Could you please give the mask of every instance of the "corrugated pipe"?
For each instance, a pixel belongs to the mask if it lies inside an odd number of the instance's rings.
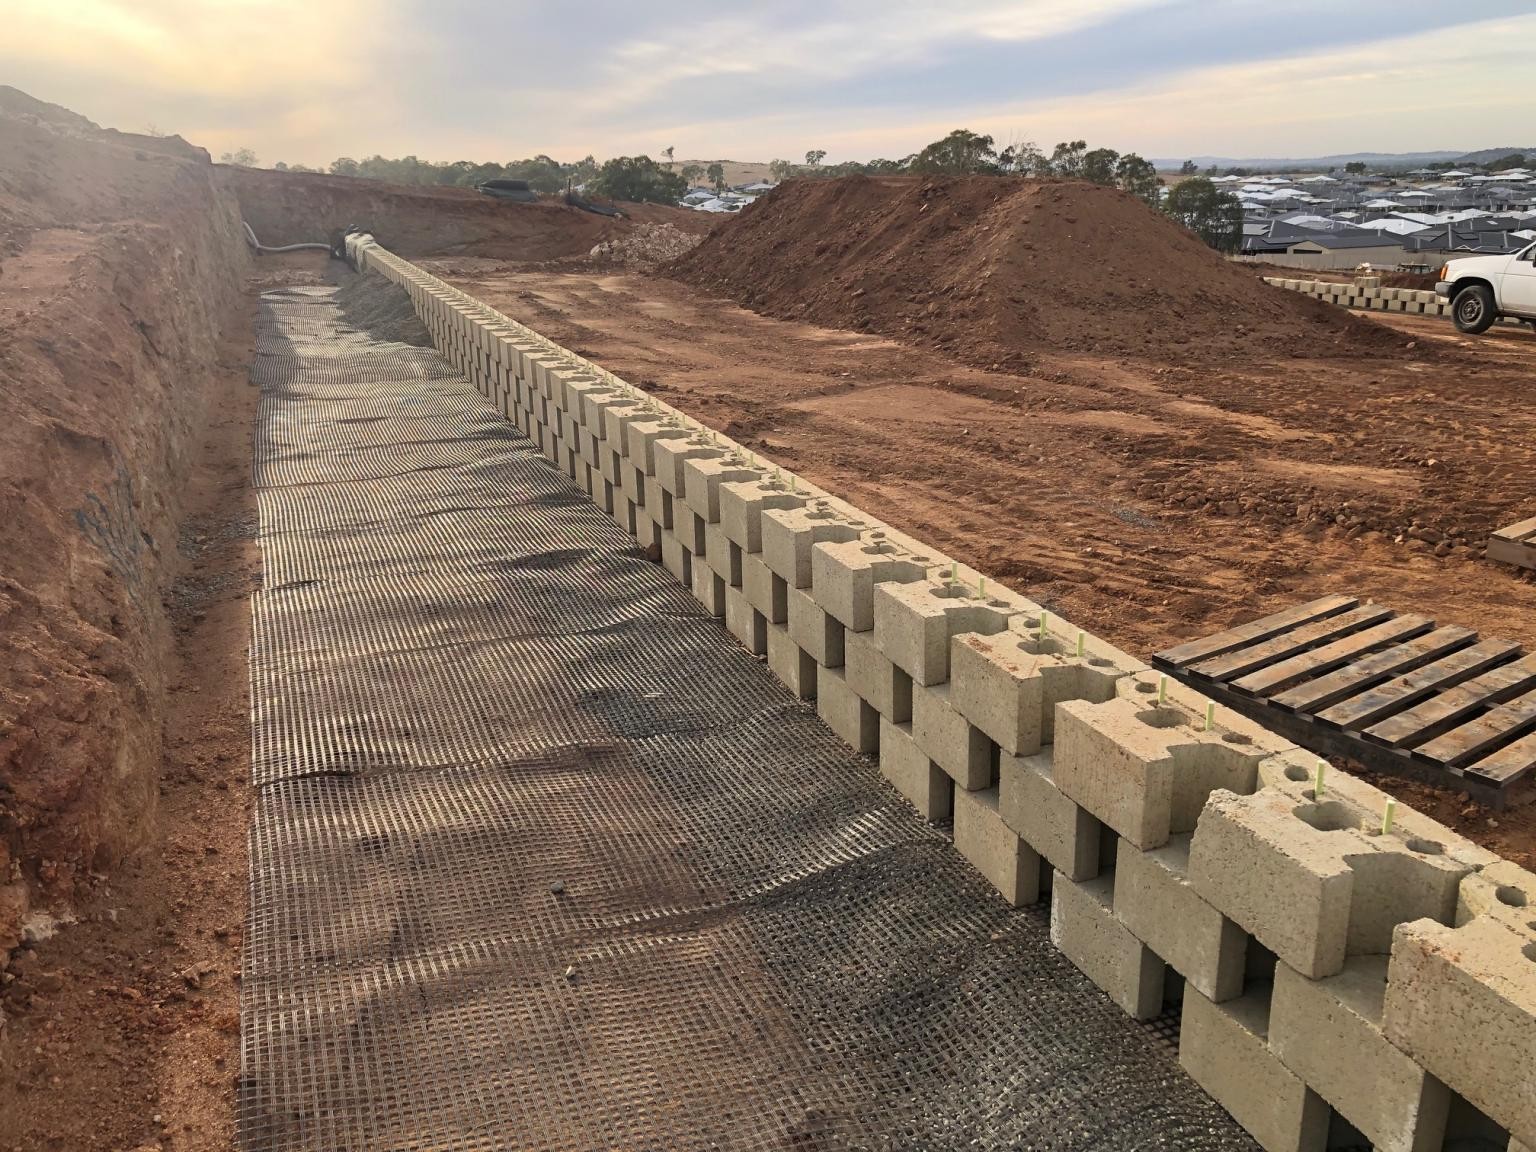
[[[241,221],[249,243],[252,248],[259,253],[268,254],[314,249],[329,251],[332,249],[328,243],[308,242],[273,247],[265,246],[260,243],[248,222]]]

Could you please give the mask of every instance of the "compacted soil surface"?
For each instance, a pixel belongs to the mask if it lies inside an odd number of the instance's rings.
[[[992,371],[889,337],[765,317],[670,279],[444,260],[423,262],[437,274],[874,514],[992,575],[1139,656],[1323,594],[1345,592],[1536,645],[1536,580],[1481,558],[1488,530],[1536,514],[1536,412],[1529,401],[1536,372],[1536,336],[1514,328],[1465,339],[1445,321],[1399,317],[1386,326],[1383,356],[1290,346],[1193,364],[1036,346],[1022,371]],[[1528,866],[1536,864],[1536,804],[1495,816],[1460,798],[1393,780],[1393,791]]]

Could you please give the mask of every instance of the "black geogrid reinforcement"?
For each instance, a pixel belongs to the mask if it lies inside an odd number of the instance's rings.
[[[1013,911],[888,786],[737,645],[441,360],[367,341],[344,321],[326,288],[267,294],[256,377],[265,387],[257,465],[266,577],[255,604],[252,670],[257,802],[252,831],[251,919],[245,946],[239,1136],[245,1152],[461,1149],[1252,1149],[1251,1141],[1184,1076],[1156,1032],[1133,1024],[1051,947],[1044,910]]]

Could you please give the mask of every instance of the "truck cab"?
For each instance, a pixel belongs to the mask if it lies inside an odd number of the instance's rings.
[[[1507,317],[1529,321],[1536,327],[1536,242],[1513,255],[1479,256],[1452,260],[1442,267],[1436,289],[1437,295],[1451,302],[1453,322],[1459,331],[1470,334],[1484,333],[1498,318]]]

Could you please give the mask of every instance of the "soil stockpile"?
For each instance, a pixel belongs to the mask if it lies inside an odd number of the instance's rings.
[[[343,316],[348,323],[376,338],[424,347],[432,346],[431,335],[417,313],[410,297],[403,289],[379,273],[371,271],[361,274],[345,271],[340,274],[340,289],[337,298]]]
[[[138,147],[133,141],[36,101],[12,115],[0,100],[0,631],[5,657],[0,663],[0,961],[25,933],[46,932],[52,917],[66,918],[124,857],[149,842],[157,806],[168,633],[163,599],[176,573],[187,445],[198,435],[226,338],[247,324],[240,283],[248,262],[235,203],[221,192],[207,161]]]
[[[471,189],[398,185],[360,178],[218,166],[220,176],[238,197],[244,217],[264,244],[273,246],[310,241],[328,242],[334,230],[355,225],[370,229],[382,245],[407,258],[462,255],[524,261],[544,261],[586,257],[598,244],[625,237],[642,225],[667,223],[684,232],[705,232],[713,222],[704,214],[668,206],[623,204],[624,218],[595,214],[554,200],[528,204],[499,200]]]
[[[1256,356],[1380,354],[1403,346],[1401,338],[1329,305],[1269,286],[1223,258],[1170,218],[1118,190],[1083,183],[991,178],[851,178],[790,182],[713,232],[692,252],[668,268],[668,274],[776,317],[882,334],[931,346],[981,366],[1021,367],[1039,350],[1194,362]]]

